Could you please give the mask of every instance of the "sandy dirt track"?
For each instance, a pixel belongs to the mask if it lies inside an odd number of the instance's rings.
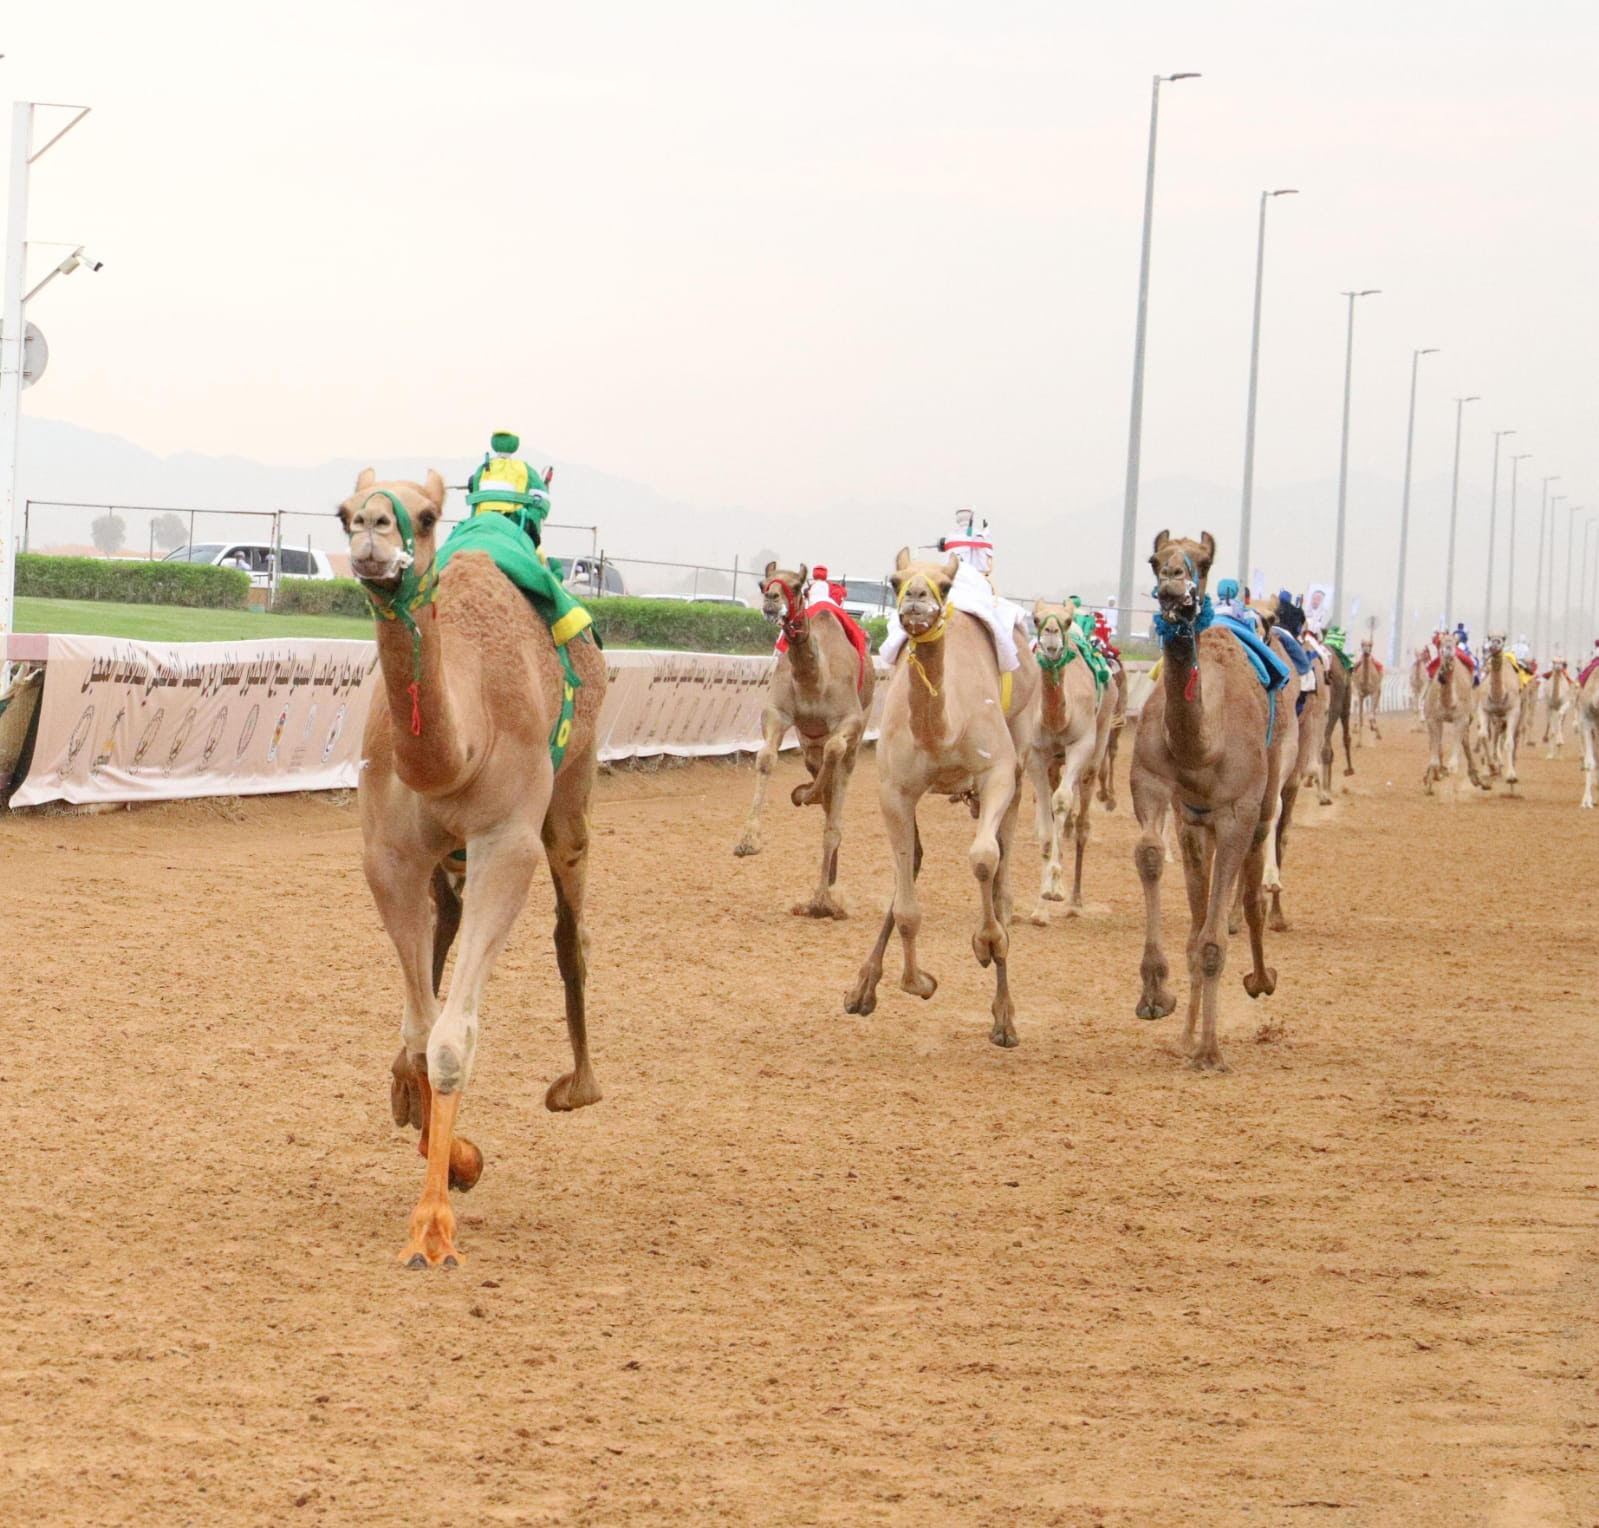
[[[1308,805],[1285,866],[1294,931],[1269,938],[1277,996],[1250,1004],[1235,944],[1223,985],[1224,1077],[1190,1074],[1174,1050],[1181,1021],[1133,1018],[1142,917],[1128,807],[1095,821],[1087,919],[1013,930],[1020,1049],[987,1043],[989,977],[974,966],[965,810],[927,802],[925,961],[943,983],[929,1004],[900,994],[893,946],[877,1013],[863,1022],[840,1009],[890,884],[869,753],[854,784],[840,882],[858,917],[825,926],[787,912],[810,888],[821,821],[786,804],[798,764],[780,764],[761,856],[731,856],[753,773],[724,764],[616,775],[599,784],[591,902],[592,1031],[604,1102],[573,1117],[546,1114],[542,1089],[567,1063],[544,877],[493,980],[464,1126],[488,1157],[482,1184],[458,1203],[464,1268],[410,1273],[395,1263],[423,1165],[388,1116],[388,1066],[397,1043],[399,977],[361,876],[354,804],[307,797],[0,821],[0,887],[8,971],[0,1087],[5,1254],[0,1280],[0,1520],[22,1523],[791,1523],[1433,1525],[1529,1528],[1599,1524],[1599,1000],[1599,814],[1579,814],[1576,765],[1527,760],[1523,799],[1423,800],[1421,742],[1399,718],[1333,808]],[[1167,936],[1180,952],[1180,871],[1167,875]],[[1038,884],[1027,797],[1021,909]]]

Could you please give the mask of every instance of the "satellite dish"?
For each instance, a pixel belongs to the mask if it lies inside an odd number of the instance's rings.
[[[24,389],[37,382],[46,370],[48,359],[48,346],[42,333],[33,323],[26,323],[24,331],[22,373],[22,385]]]

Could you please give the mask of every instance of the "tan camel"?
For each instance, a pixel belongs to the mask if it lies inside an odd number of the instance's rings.
[[[462,551],[436,576],[434,532],[446,495],[443,480],[379,482],[367,468],[338,512],[349,539],[351,566],[373,600],[384,692],[368,714],[359,797],[367,881],[400,960],[404,989],[403,1045],[393,1067],[392,1100],[396,1122],[419,1127],[428,1170],[401,1260],[414,1267],[459,1263],[449,1187],[471,1188],[482,1168],[482,1153],[455,1130],[458,1109],[472,1070],[484,984],[526,898],[542,844],[556,892],[555,945],[575,1066],[546,1092],[547,1108],[568,1111],[600,1100],[586,1039],[584,899],[588,838],[586,811],[595,769],[595,725],[607,682],[603,655],[586,635],[567,644],[578,684],[573,694],[550,631],[515,585],[483,553]],[[437,1000],[444,961],[458,927],[460,936],[447,999]],[[551,761],[563,729],[568,733],[559,769]],[[464,896],[458,867],[464,850]]]
[[[1599,778],[1599,665],[1593,665],[1576,690],[1575,704],[1577,730],[1582,742],[1584,754],[1584,794],[1580,804],[1583,809],[1593,809],[1595,805],[1595,785]]]
[[[1167,814],[1176,809],[1191,918],[1187,946],[1190,994],[1184,1037],[1194,1068],[1224,1069],[1215,1033],[1217,984],[1226,960],[1226,911],[1237,879],[1241,874],[1253,965],[1243,984],[1250,997],[1275,991],[1276,974],[1264,964],[1261,884],[1266,840],[1279,783],[1283,747],[1293,727],[1274,724],[1274,701],[1258,682],[1240,641],[1218,625],[1199,631],[1206,607],[1205,584],[1215,556],[1214,537],[1173,540],[1163,531],[1156,537],[1152,556],[1163,651],[1161,679],[1139,715],[1131,766],[1131,795],[1142,833],[1134,857],[1146,898],[1146,940],[1141,964],[1142,992],[1135,1010],[1140,1018],[1162,1018],[1176,1007],[1161,942],[1159,891],[1164,859],[1161,831]]]
[[[1575,688],[1566,660],[1560,659],[1553,662],[1544,682],[1545,722],[1543,741],[1546,746],[1546,758],[1558,758],[1564,749],[1567,718],[1572,708]]]
[[[1327,697],[1323,734],[1319,751],[1320,771],[1316,782],[1319,804],[1328,805],[1332,802],[1331,785],[1334,758],[1334,734],[1341,726],[1343,749],[1346,761],[1345,777],[1355,774],[1351,753],[1350,722],[1352,691],[1349,673],[1340,660],[1326,665],[1325,673]]]
[[[1512,789],[1518,782],[1516,755],[1524,695],[1519,673],[1505,648],[1506,635],[1500,631],[1487,634],[1483,666],[1486,672],[1478,691],[1478,705],[1486,771],[1490,779],[1502,776]]]
[[[968,860],[981,892],[981,917],[971,943],[979,964],[997,971],[990,1040],[1007,1048],[1018,1044],[1007,970],[1011,900],[1009,876],[1022,773],[1032,742],[1040,674],[1021,629],[1017,628],[1020,667],[1007,676],[1000,673],[991,635],[980,620],[948,604],[959,561],[952,555],[943,566],[912,560],[907,547],[899,552],[893,577],[900,622],[911,639],[888,684],[876,753],[880,802],[895,862],[896,890],[879,934],[846,1001],[846,1012],[867,1015],[873,1011],[887,943],[896,926],[905,952],[901,988],[923,999],[933,996],[937,979],[917,965],[916,942],[922,918],[916,887],[923,852],[915,817],[918,801],[930,791],[969,801],[978,823]]]
[[[1356,662],[1350,675],[1355,715],[1355,746],[1361,746],[1365,729],[1369,725],[1375,741],[1382,741],[1377,719],[1381,699],[1383,676],[1374,658],[1372,641],[1369,637],[1361,641],[1359,658]]]
[[[763,717],[763,744],[757,755],[755,792],[742,835],[732,851],[739,856],[755,855],[761,848],[760,819],[770,778],[784,733],[794,727],[811,780],[795,787],[790,798],[795,805],[822,804],[824,817],[820,879],[809,901],[793,905],[793,914],[842,919],[847,913],[834,894],[846,794],[872,704],[876,680],[872,660],[857,653],[839,619],[827,613],[808,614],[802,598],[809,570],[786,571],[769,561],[761,585],[767,619],[780,620],[787,649],[778,656]]]
[[[1473,718],[1473,698],[1470,672],[1457,656],[1453,631],[1440,631],[1435,637],[1440,655],[1436,673],[1429,678],[1423,704],[1429,735],[1429,760],[1424,776],[1424,792],[1433,795],[1435,783],[1457,773],[1463,756],[1472,785],[1486,790],[1491,788],[1479,775],[1469,742]],[[1450,757],[1445,758],[1447,743]]]
[[[1108,813],[1116,811],[1115,768],[1121,738],[1127,722],[1127,677],[1125,668],[1118,657],[1107,655],[1106,659],[1111,669],[1114,692],[1114,701],[1108,743],[1097,774],[1096,798],[1102,803]]]
[[[1415,722],[1412,730],[1419,731],[1426,729],[1425,707],[1425,697],[1430,680],[1429,669],[1432,654],[1428,647],[1422,646],[1415,651],[1410,672],[1410,689],[1415,716]]]
[[[1040,675],[1038,719],[1028,765],[1034,787],[1037,835],[1044,864],[1039,900],[1031,920],[1040,927],[1049,923],[1048,902],[1063,900],[1062,842],[1070,824],[1075,846],[1074,881],[1067,912],[1074,915],[1083,909],[1082,875],[1085,852],[1090,835],[1089,812],[1092,791],[1110,741],[1117,700],[1116,685],[1108,682],[1102,691],[1083,655],[1075,625],[1076,603],[1055,604],[1040,600],[1033,607]]]

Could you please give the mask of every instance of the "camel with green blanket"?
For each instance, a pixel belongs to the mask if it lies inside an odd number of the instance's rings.
[[[1048,901],[1063,901],[1062,844],[1070,824],[1075,848],[1074,880],[1067,913],[1074,916],[1083,910],[1082,879],[1084,856],[1090,835],[1089,812],[1093,787],[1108,749],[1118,696],[1108,665],[1093,647],[1073,601],[1057,605],[1042,600],[1035,603],[1036,653],[1040,674],[1039,712],[1028,767],[1034,787],[1037,837],[1043,862],[1042,883],[1032,922],[1041,927],[1049,923]]]
[[[482,1154],[454,1128],[472,1070],[484,987],[526,898],[541,852],[550,865],[555,897],[555,948],[575,1065],[545,1093],[547,1108],[568,1111],[600,1100],[586,1041],[584,898],[588,844],[587,807],[595,771],[598,717],[607,675],[586,611],[559,587],[518,514],[485,513],[467,521],[437,550],[434,533],[445,499],[443,480],[379,482],[368,468],[337,512],[349,539],[351,566],[372,603],[383,686],[367,717],[359,795],[366,878],[400,963],[404,994],[401,1049],[392,1067],[391,1101],[396,1123],[418,1128],[427,1174],[400,1259],[414,1268],[459,1263],[449,1188],[470,1189],[482,1169]],[[457,935],[455,967],[442,1006],[439,991],[446,956]]]

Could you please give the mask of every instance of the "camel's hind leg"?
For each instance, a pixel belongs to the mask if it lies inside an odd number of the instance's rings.
[[[763,742],[756,759],[756,788],[742,833],[733,850],[735,855],[746,856],[758,853],[761,847],[760,820],[773,768],[777,758],[782,737],[790,721],[770,707],[764,711],[762,719]]]
[[[1009,938],[1006,922],[1007,887],[1005,876],[1005,857],[1019,808],[1020,772],[997,762],[983,779],[980,789],[980,811],[977,832],[969,853],[969,862],[981,892],[981,918],[972,940],[974,955],[981,966],[996,965],[996,992],[992,1010],[991,1042],[1007,1049],[1018,1045],[1006,968]]]
[[[1082,858],[1086,844],[1086,813],[1092,779],[1095,772],[1095,757],[1101,741],[1097,725],[1094,731],[1087,732],[1067,748],[1059,781],[1052,795],[1051,807],[1055,822],[1057,840],[1063,844],[1069,827],[1073,838],[1075,854],[1074,883],[1068,910],[1074,914],[1082,910],[1081,883]]]
[[[867,1016],[874,1011],[876,1004],[876,989],[881,976],[887,945],[896,925],[896,896],[890,902],[873,947],[858,976],[856,984],[845,997],[845,1013]],[[913,811],[911,824],[913,841],[912,862],[912,882],[918,877],[923,861],[923,848]],[[928,976],[935,989],[937,981]],[[921,995],[929,997],[933,994],[929,991]]]
[[[1276,971],[1265,965],[1264,944],[1264,912],[1262,886],[1265,851],[1265,839],[1251,846],[1240,873],[1240,881],[1243,888],[1244,911],[1249,933],[1253,969],[1243,977],[1245,992],[1253,998],[1274,993],[1276,985]]]
[[[1225,964],[1227,938],[1225,916],[1226,903],[1250,853],[1252,828],[1237,821],[1235,807],[1215,827],[1215,843],[1204,923],[1198,934],[1198,966],[1203,985],[1200,1034],[1189,1063],[1196,1069],[1226,1070],[1216,1038],[1217,987]],[[1246,914],[1252,899],[1258,903],[1259,887],[1245,887]]]
[[[1051,805],[1059,769],[1053,758],[1052,745],[1046,741],[1037,741],[1030,751],[1026,771],[1031,780],[1035,803],[1035,831],[1042,861],[1039,899],[1030,920],[1037,926],[1047,926],[1049,919],[1048,901],[1060,900],[1061,867],[1060,862],[1061,847],[1057,824]]]
[[[1583,749],[1584,793],[1580,803],[1580,809],[1595,809],[1595,777],[1599,775],[1599,720],[1579,710],[1576,724]]]
[[[819,882],[809,901],[794,904],[790,911],[796,916],[842,919],[848,915],[832,891],[841,839],[845,797],[854,761],[859,735],[865,720],[859,716],[827,740],[816,784],[818,789],[813,799],[820,801],[824,810],[821,863]]]
[[[400,1259],[412,1267],[451,1265],[461,1260],[454,1244],[455,1218],[447,1198],[455,1141],[454,1126],[462,1094],[470,1078],[478,1033],[480,1000],[492,967],[524,902],[536,863],[537,839],[531,822],[521,818],[469,839],[466,891],[456,965],[445,1004],[427,1039],[427,1073],[430,1086],[427,1173],[423,1193],[410,1219],[410,1235]]]
[[[1273,932],[1285,932],[1290,928],[1281,908],[1282,885],[1281,871],[1289,829],[1299,787],[1295,785],[1282,789],[1271,829],[1261,847],[1264,858],[1262,889],[1270,892],[1269,926]],[[1247,863],[1240,882],[1247,885],[1248,876]]]
[[[578,771],[560,779],[543,825],[542,838],[554,888],[556,908],[554,939],[558,968],[563,982],[567,1028],[574,1060],[573,1070],[557,1078],[546,1091],[545,1104],[552,1111],[572,1110],[599,1102],[602,1096],[590,1060],[586,1026],[586,969],[587,937],[584,919],[588,849],[587,807],[592,775],[580,762]]]

